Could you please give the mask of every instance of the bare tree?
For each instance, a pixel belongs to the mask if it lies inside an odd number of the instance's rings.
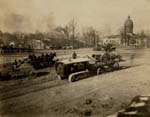
[[[124,42],[123,40],[125,39],[124,27],[120,27],[118,30],[118,32],[121,37],[121,44],[125,43]]]
[[[73,19],[69,22],[68,27],[71,33],[71,37],[74,41],[76,39],[77,29],[77,22]]]
[[[74,19],[72,20],[67,24],[63,27],[59,26],[55,28],[55,32],[56,31],[60,34],[62,34],[65,38],[66,39],[68,40],[67,43],[69,46],[71,41],[72,42],[76,39],[78,35],[77,30],[77,24],[75,20]],[[74,44],[73,42],[72,44]]]
[[[56,31],[60,33],[63,33],[67,39],[73,39],[73,41],[76,37],[77,33],[76,29],[77,31],[77,24],[74,19],[72,20],[67,24],[63,27],[59,26],[55,28]]]
[[[85,41],[88,45],[93,46],[94,46],[98,43],[99,37],[98,31],[96,31],[93,27],[89,27],[83,32],[83,36],[85,39]]]

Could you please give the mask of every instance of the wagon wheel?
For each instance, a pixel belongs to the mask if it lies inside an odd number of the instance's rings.
[[[117,62],[116,61],[113,65],[113,69],[116,70],[120,69],[119,68],[119,63]]]
[[[73,82],[77,80],[76,79],[75,75],[69,75],[69,79],[68,80],[69,82]]]
[[[97,70],[97,75],[99,75],[103,73],[103,71],[101,67],[100,66]]]

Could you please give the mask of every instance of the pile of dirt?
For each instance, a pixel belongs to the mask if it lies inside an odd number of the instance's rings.
[[[0,90],[6,90],[7,88],[11,89],[10,88],[12,89],[12,87],[17,87],[24,86],[29,85],[27,86],[35,84],[49,81],[53,81],[57,79],[57,75],[55,70],[53,69],[55,68],[46,68],[48,69],[44,69],[42,72],[42,70],[37,72],[37,73],[38,74],[27,77],[15,79],[8,80],[4,81],[0,81]]]
[[[92,96],[88,96],[78,100],[74,103],[68,104],[64,106],[66,107],[62,106],[59,109],[59,107],[56,109],[54,109],[55,112],[66,116],[66,115],[83,116],[96,116],[105,117],[112,114],[113,113],[114,113],[123,108],[127,106],[127,104],[123,103],[118,99],[113,97],[108,97],[110,96],[106,95],[101,98],[98,95],[94,94]]]

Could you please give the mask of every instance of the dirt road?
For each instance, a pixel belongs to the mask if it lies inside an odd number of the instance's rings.
[[[60,116],[58,117],[66,116],[70,117],[71,116],[85,116],[90,115],[95,116],[104,117],[113,113],[119,110],[128,104],[132,97],[143,94],[144,95],[150,95],[150,80],[149,75],[150,71],[149,62],[150,52],[147,50],[141,51],[139,50],[135,52],[133,51],[127,51],[127,53],[135,56],[126,56],[127,61],[122,64],[126,69],[122,69],[122,70],[109,73],[89,78],[73,83],[66,83],[66,81],[60,85],[53,87],[50,86],[51,84],[60,81],[49,81],[29,86],[14,88],[10,91],[3,91],[0,95],[1,100],[0,103],[0,115],[17,116],[46,116]]]

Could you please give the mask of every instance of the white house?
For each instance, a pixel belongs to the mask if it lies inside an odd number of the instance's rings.
[[[32,47],[35,49],[44,49],[44,44],[41,40],[37,40],[35,39],[32,43]]]
[[[113,36],[109,36],[102,38],[101,39],[101,43],[104,44],[111,43],[115,45],[117,45],[121,44],[121,39],[119,35],[111,35]]]

